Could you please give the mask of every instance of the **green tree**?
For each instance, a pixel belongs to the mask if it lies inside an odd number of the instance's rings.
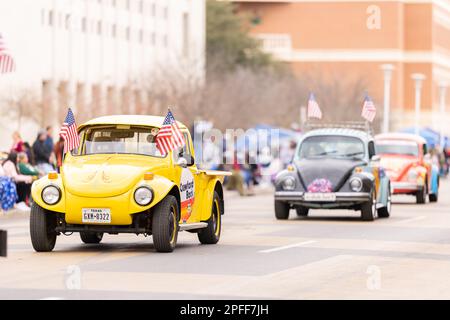
[[[254,38],[249,35],[249,28],[248,17],[237,14],[235,5],[227,1],[207,0],[206,36],[207,58],[207,65],[209,70],[232,71],[238,66],[249,67],[255,69],[259,69],[269,67],[273,67],[278,64],[272,59],[271,55],[263,52],[260,47],[260,43]]]

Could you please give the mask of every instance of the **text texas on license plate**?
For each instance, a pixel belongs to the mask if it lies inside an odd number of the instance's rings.
[[[322,202],[334,201],[336,200],[336,196],[335,193],[305,193],[304,196],[304,200],[307,201],[324,201]]]
[[[111,216],[110,209],[108,208],[83,208],[82,211],[82,222],[85,223],[103,223],[107,224],[111,223]]]

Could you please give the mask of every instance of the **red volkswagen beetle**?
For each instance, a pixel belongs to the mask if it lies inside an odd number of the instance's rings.
[[[418,135],[398,133],[388,133],[375,136],[377,154],[381,156],[381,165],[385,170],[391,181],[391,184],[394,194],[408,194],[416,196],[416,203],[425,203],[428,197],[431,202],[436,202],[438,198],[439,179],[438,168],[432,165],[432,161],[427,149],[427,144],[425,139]]]

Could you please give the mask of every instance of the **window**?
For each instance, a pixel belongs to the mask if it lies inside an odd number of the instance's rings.
[[[97,23],[97,34],[100,35],[102,34],[102,23],[103,22],[99,21]]]
[[[152,45],[156,45],[156,35],[153,31],[151,34],[151,43]]]
[[[53,26],[54,24],[54,13],[55,12],[51,11],[49,13],[49,21],[48,21],[50,26]]]
[[[184,132],[183,135],[185,142],[186,142],[184,146],[173,151],[173,158],[175,163],[177,162],[179,158],[183,157],[187,159],[193,157],[191,153],[190,146],[190,141],[187,133]]]
[[[132,126],[128,125],[119,125],[115,126],[106,126],[85,128],[80,134],[84,134],[84,140],[81,149],[82,150],[81,155],[102,154],[136,154],[157,157],[161,157],[161,154],[156,146],[156,136],[158,131],[157,128]]]
[[[419,153],[419,149],[418,145],[414,142],[410,141],[394,140],[381,140],[376,142],[376,153],[379,154],[403,155],[407,155],[417,157]]]
[[[112,29],[111,31],[112,37],[116,38],[117,36],[117,27],[114,23],[114,25],[112,25]]]
[[[41,24],[44,25],[46,24],[46,15],[47,17],[46,12],[46,11],[47,10],[43,9],[41,11]]]
[[[65,27],[68,31],[71,27],[71,16],[70,14],[66,14],[65,19]]]
[[[348,136],[328,135],[322,136],[312,136],[307,138],[302,142],[297,155],[297,158],[301,159],[324,158],[349,159],[363,159],[365,152],[364,142],[358,138]]]
[[[183,30],[182,31],[183,37],[182,52],[184,57],[189,57],[189,44],[190,40],[189,38],[190,34],[189,21],[189,15],[188,13],[184,13],[183,16],[183,22],[182,26]]]
[[[131,40],[131,29],[132,28],[128,27],[126,29],[126,40],[129,41]]]
[[[87,18],[84,17],[82,20],[82,32],[86,32],[88,31]]]

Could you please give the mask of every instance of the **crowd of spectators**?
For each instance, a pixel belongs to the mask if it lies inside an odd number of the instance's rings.
[[[32,145],[23,140],[19,132],[14,132],[12,136],[12,144],[11,149],[4,153],[0,157],[0,211],[7,211],[11,209],[27,210],[30,206],[31,200],[31,186],[34,181],[52,171],[58,170],[62,162],[62,153],[61,142],[54,143],[52,126],[38,132],[36,139]]]

